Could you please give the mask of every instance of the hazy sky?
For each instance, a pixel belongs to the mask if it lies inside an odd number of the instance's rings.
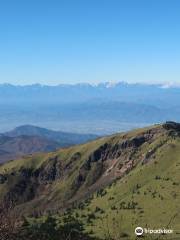
[[[51,84],[85,82],[117,81],[140,82],[180,82],[180,0],[0,0],[0,83],[6,82],[18,84],[29,84],[37,82],[44,84]]]

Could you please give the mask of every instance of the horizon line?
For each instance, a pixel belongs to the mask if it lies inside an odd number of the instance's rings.
[[[52,84],[47,83],[47,84],[37,82],[29,84],[19,84],[7,82],[0,83],[0,86],[5,85],[13,86],[18,87],[38,86],[45,87],[49,87],[68,86],[73,86],[84,85],[95,87],[97,87],[101,85],[105,85],[107,87],[114,87],[114,86],[122,84],[127,85],[138,85],[155,86],[159,86],[165,88],[176,87],[180,87],[180,83],[171,81],[167,82],[168,81],[162,82],[142,82],[144,81],[138,82],[120,81],[102,81],[100,82],[86,82],[66,83]]]

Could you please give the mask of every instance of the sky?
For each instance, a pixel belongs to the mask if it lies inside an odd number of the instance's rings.
[[[28,0],[0,0],[0,83],[7,83],[23,85],[37,83],[52,85],[64,83],[73,83],[84,82],[95,83],[109,81],[120,81],[154,83],[180,83],[180,0]]]

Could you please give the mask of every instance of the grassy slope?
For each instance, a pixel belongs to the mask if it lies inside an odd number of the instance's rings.
[[[62,198],[66,198],[65,195],[68,195],[68,191],[72,191],[70,189],[72,182],[77,174],[80,167],[90,154],[92,152],[107,141],[111,137],[101,138],[97,140],[84,144],[66,148],[54,152],[30,155],[17,160],[11,161],[7,163],[0,166],[0,174],[6,174],[9,176],[9,180],[4,184],[0,184],[0,200],[5,193],[9,191],[15,184],[18,180],[18,175],[11,175],[12,171],[18,173],[21,168],[37,170],[43,166],[48,166],[53,158],[56,157],[61,161],[63,165],[67,164],[71,161],[71,157],[78,152],[80,152],[82,156],[78,161],[73,163],[73,166],[70,174],[61,181],[54,181],[52,185],[47,185],[47,189],[48,191],[48,186],[52,189],[49,191],[51,192],[47,191],[48,195],[48,201],[57,201]],[[30,202],[28,208],[33,208],[39,204],[39,200],[42,203],[47,200],[43,195],[37,202]],[[19,208],[23,208],[22,204]],[[28,203],[25,204],[28,206]]]
[[[94,235],[103,238],[108,234],[108,228],[113,239],[121,239],[119,234],[126,233],[130,235],[127,239],[135,239],[134,228],[138,226],[153,228],[166,227],[173,216],[180,211],[180,177],[179,173],[180,167],[180,141],[179,137],[169,137],[165,134],[161,134],[157,139],[150,144],[144,144],[140,147],[139,152],[142,156],[152,149],[157,149],[148,163],[143,165],[141,163],[122,179],[118,180],[110,186],[105,189],[107,193],[99,195],[95,193],[90,203],[86,202],[83,207],[77,208],[72,212],[85,223],[87,232],[92,230]],[[8,163],[4,165],[0,166],[0,173],[10,173],[13,171],[18,171],[21,167],[37,169],[44,164],[48,164],[51,157],[58,156],[64,164],[68,163],[76,152],[81,152],[81,158],[75,163],[69,176],[62,181],[55,181],[48,193],[48,201],[55,202],[64,198],[64,194],[67,194],[77,171],[90,154],[100,146],[107,142],[113,145],[114,144],[122,141],[122,137],[131,138],[149,129],[149,128],[131,131],[126,134],[119,134],[109,137],[103,138],[81,145],[64,149],[53,153],[45,154],[39,154]],[[180,230],[180,215],[177,215],[172,221],[168,227],[176,230]],[[1,197],[7,191],[10,186],[14,184],[14,177],[12,177],[12,182],[8,180],[8,183],[0,185]],[[47,196],[42,196],[38,201],[26,203],[26,207],[33,208],[39,204],[43,205],[43,201],[47,200]],[[136,203],[135,209],[125,209],[128,205],[132,205],[132,201]],[[97,207],[103,210],[98,212]],[[24,208],[22,203],[19,208]],[[170,239],[173,239],[171,234]],[[180,235],[173,234],[180,237]],[[153,127],[158,128],[159,126]],[[125,202],[123,207],[123,202]]]
[[[156,157],[152,161],[145,165],[141,164],[124,178],[116,182],[110,187],[106,188],[107,194],[100,196],[95,195],[90,204],[85,204],[84,208],[80,210],[75,210],[75,213],[85,222],[88,231],[93,231],[95,235],[104,238],[108,233],[108,228],[111,236],[115,237],[124,232],[130,235],[127,239],[135,239],[134,231],[135,227],[139,226],[154,229],[166,227],[175,230],[180,230],[180,204],[180,173],[179,175],[180,167],[180,140],[170,140],[167,144],[156,152]],[[126,206],[133,201],[137,203],[136,209],[122,209],[120,206],[124,200]],[[95,213],[95,218],[89,225],[87,220],[90,213]],[[172,239],[176,237],[180,239],[180,235],[175,234],[171,235],[167,239]],[[104,214],[96,211],[97,206],[104,211]],[[137,184],[139,185],[137,189]]]
[[[39,154],[30,155],[14,161],[11,161],[2,165],[0,165],[0,173],[9,172],[13,170],[17,170],[21,168],[22,167],[32,168],[36,169],[47,160],[55,155],[59,155],[60,156],[62,160],[67,162],[73,154],[77,152],[81,152],[84,158],[87,156],[96,149],[103,144],[107,142],[112,144],[122,140],[122,136],[126,136],[128,138],[134,137],[138,134],[150,129],[159,127],[159,124],[154,126],[138,129],[136,129],[127,133],[121,133],[112,135],[107,137],[103,137],[93,141],[91,141],[87,143],[61,149],[61,150],[49,153]]]

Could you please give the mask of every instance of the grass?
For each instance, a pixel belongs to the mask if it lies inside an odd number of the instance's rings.
[[[90,204],[86,205],[83,209],[74,211],[85,223],[87,231],[93,232],[95,236],[103,238],[107,235],[109,231],[112,236],[118,235],[119,232],[128,234],[130,239],[135,239],[134,229],[138,226],[154,229],[166,227],[170,229],[174,229],[175,232],[173,237],[178,236],[176,230],[180,230],[180,177],[179,173],[180,169],[180,140],[170,142],[158,151],[155,159],[148,164],[144,165],[140,165],[124,178],[118,181],[110,187],[106,189],[106,195],[102,197],[95,194]],[[133,202],[137,204],[134,209],[122,209],[122,202],[125,202],[125,208]],[[87,221],[89,213],[94,213],[95,215],[92,223],[88,224]],[[96,207],[102,209],[103,214],[96,213]],[[172,239],[172,234],[168,238],[164,235],[164,239]],[[168,227],[168,224],[174,216],[175,217]]]
[[[91,197],[71,210],[72,214],[85,224],[85,231],[102,239],[107,239],[108,235],[115,239],[136,239],[134,229],[138,226],[154,229],[166,227],[174,230],[174,234],[162,236],[162,239],[171,239],[180,236],[176,234],[180,227],[180,150],[180,139],[178,136],[174,137],[168,135],[166,131],[158,131],[162,126],[157,125],[147,128],[134,130],[127,133],[118,134],[92,141],[88,143],[67,148],[62,149],[58,151],[46,154],[39,154],[25,157],[16,161],[12,161],[4,165],[0,166],[0,174],[4,174],[8,175],[8,180],[5,184],[0,184],[0,199],[19,181],[19,175],[11,175],[12,172],[18,173],[21,168],[31,169],[36,170],[42,168],[48,169],[52,160],[56,157],[64,170],[60,179],[54,181],[43,185],[44,189],[40,193],[39,197],[28,202],[23,203],[17,206],[18,211],[22,211],[26,210],[27,214],[37,209],[58,209],[64,205],[77,189],[73,189],[73,184],[78,175],[81,168],[90,155],[101,146],[107,143],[111,146],[118,144],[128,139],[130,140],[135,137],[149,130],[158,130],[151,141],[145,143],[139,147],[133,157],[137,163],[136,167],[122,178],[117,180],[113,183],[101,191],[93,193]],[[96,163],[93,163],[84,183],[77,191],[81,192],[85,191],[88,185],[93,183],[92,181],[96,174],[98,169]],[[143,159],[149,154],[147,163],[143,165]],[[44,221],[45,217],[42,217],[36,221]],[[62,219],[62,215],[57,215],[57,219]],[[73,158],[79,153],[79,158]],[[71,166],[69,169],[64,166]],[[127,149],[125,154],[128,154]]]

